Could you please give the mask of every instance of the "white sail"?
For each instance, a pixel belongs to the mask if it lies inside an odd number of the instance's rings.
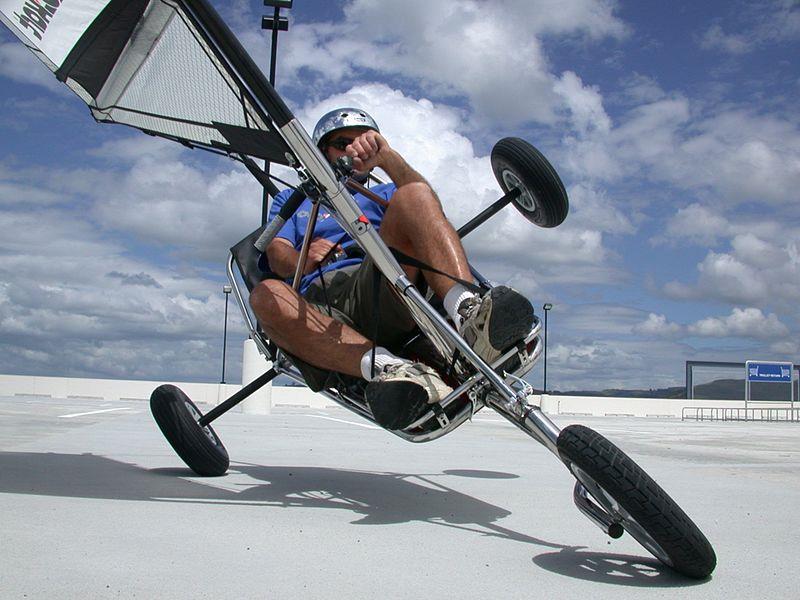
[[[193,144],[231,150],[284,163],[288,149],[273,127],[268,106],[289,112],[207,2],[203,0],[0,0],[0,19],[67,85],[87,103],[94,118],[102,122],[125,124],[161,136]],[[249,79],[246,85],[234,64],[246,69]]]
[[[109,2],[108,0],[0,0],[0,19],[54,71],[61,65],[80,38]]]

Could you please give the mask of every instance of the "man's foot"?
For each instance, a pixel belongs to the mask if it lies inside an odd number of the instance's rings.
[[[368,384],[365,391],[365,398],[377,423],[386,429],[397,430],[404,429],[423,415],[428,409],[428,405],[438,402],[452,391],[432,368],[420,363],[407,363],[390,365],[375,379]]]
[[[457,310],[464,320],[459,329],[461,335],[478,355],[489,364],[493,363],[501,354],[523,338],[530,332],[533,322],[533,307],[526,298],[514,290],[505,286],[497,286],[481,297],[475,296],[464,301]]]

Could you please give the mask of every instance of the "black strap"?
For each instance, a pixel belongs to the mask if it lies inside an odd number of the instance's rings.
[[[317,268],[318,274],[323,292],[326,308],[330,317],[333,317],[329,298],[327,292],[327,288],[322,270],[321,263],[319,263]]]
[[[382,273],[377,269],[373,269],[373,304],[374,324],[372,340],[371,364],[370,373],[373,380],[376,374],[375,364],[376,356],[377,339],[379,330],[380,318],[380,312],[379,308],[380,304],[379,299],[381,288],[381,283]]]
[[[483,290],[477,285],[470,281],[464,280],[442,271],[435,268],[394,248],[389,247],[390,250],[396,259],[401,264],[418,268],[422,270],[432,272],[448,278],[462,285],[469,290],[479,295],[483,294]]]

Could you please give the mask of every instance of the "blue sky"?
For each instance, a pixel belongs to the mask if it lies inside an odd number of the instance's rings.
[[[524,291],[538,307],[549,301],[548,384],[557,390],[682,385],[685,360],[744,361],[750,359],[800,361],[800,129],[796,101],[800,91],[800,4],[791,1],[617,2],[602,0],[408,0],[404,2],[295,0],[290,29],[279,41],[278,89],[309,129],[323,112],[342,104],[360,104],[373,113],[390,141],[433,183],[456,227],[500,195],[487,158],[494,143],[503,136],[524,137],[542,151],[558,170],[570,195],[571,211],[562,227],[538,230],[509,208],[466,240],[470,257],[484,275]],[[27,52],[11,33],[2,28],[0,36],[0,368],[5,373],[201,381],[220,379],[226,249],[260,224],[259,190],[250,176],[231,161],[144,136],[128,128],[95,125],[84,105]],[[269,40],[261,28],[262,2],[212,2],[262,68],[268,70]],[[234,306],[230,306],[227,380],[238,380],[244,331]],[[541,386],[541,364],[528,377]]]

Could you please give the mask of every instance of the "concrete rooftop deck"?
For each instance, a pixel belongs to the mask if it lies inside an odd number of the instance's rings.
[[[488,410],[443,439],[422,445],[409,444],[340,409],[276,408],[268,417],[231,412],[214,424],[233,460],[228,476],[210,479],[193,476],[160,435],[145,402],[18,397],[0,397],[0,597],[5,598],[520,598],[798,598],[795,558],[800,519],[800,423],[683,423],[676,419],[555,417],[559,425],[580,421],[600,431],[626,450],[674,497],[705,532],[718,554],[718,567],[710,581],[696,583],[671,573],[628,536],[610,541],[571,504],[572,477],[545,449]]]

